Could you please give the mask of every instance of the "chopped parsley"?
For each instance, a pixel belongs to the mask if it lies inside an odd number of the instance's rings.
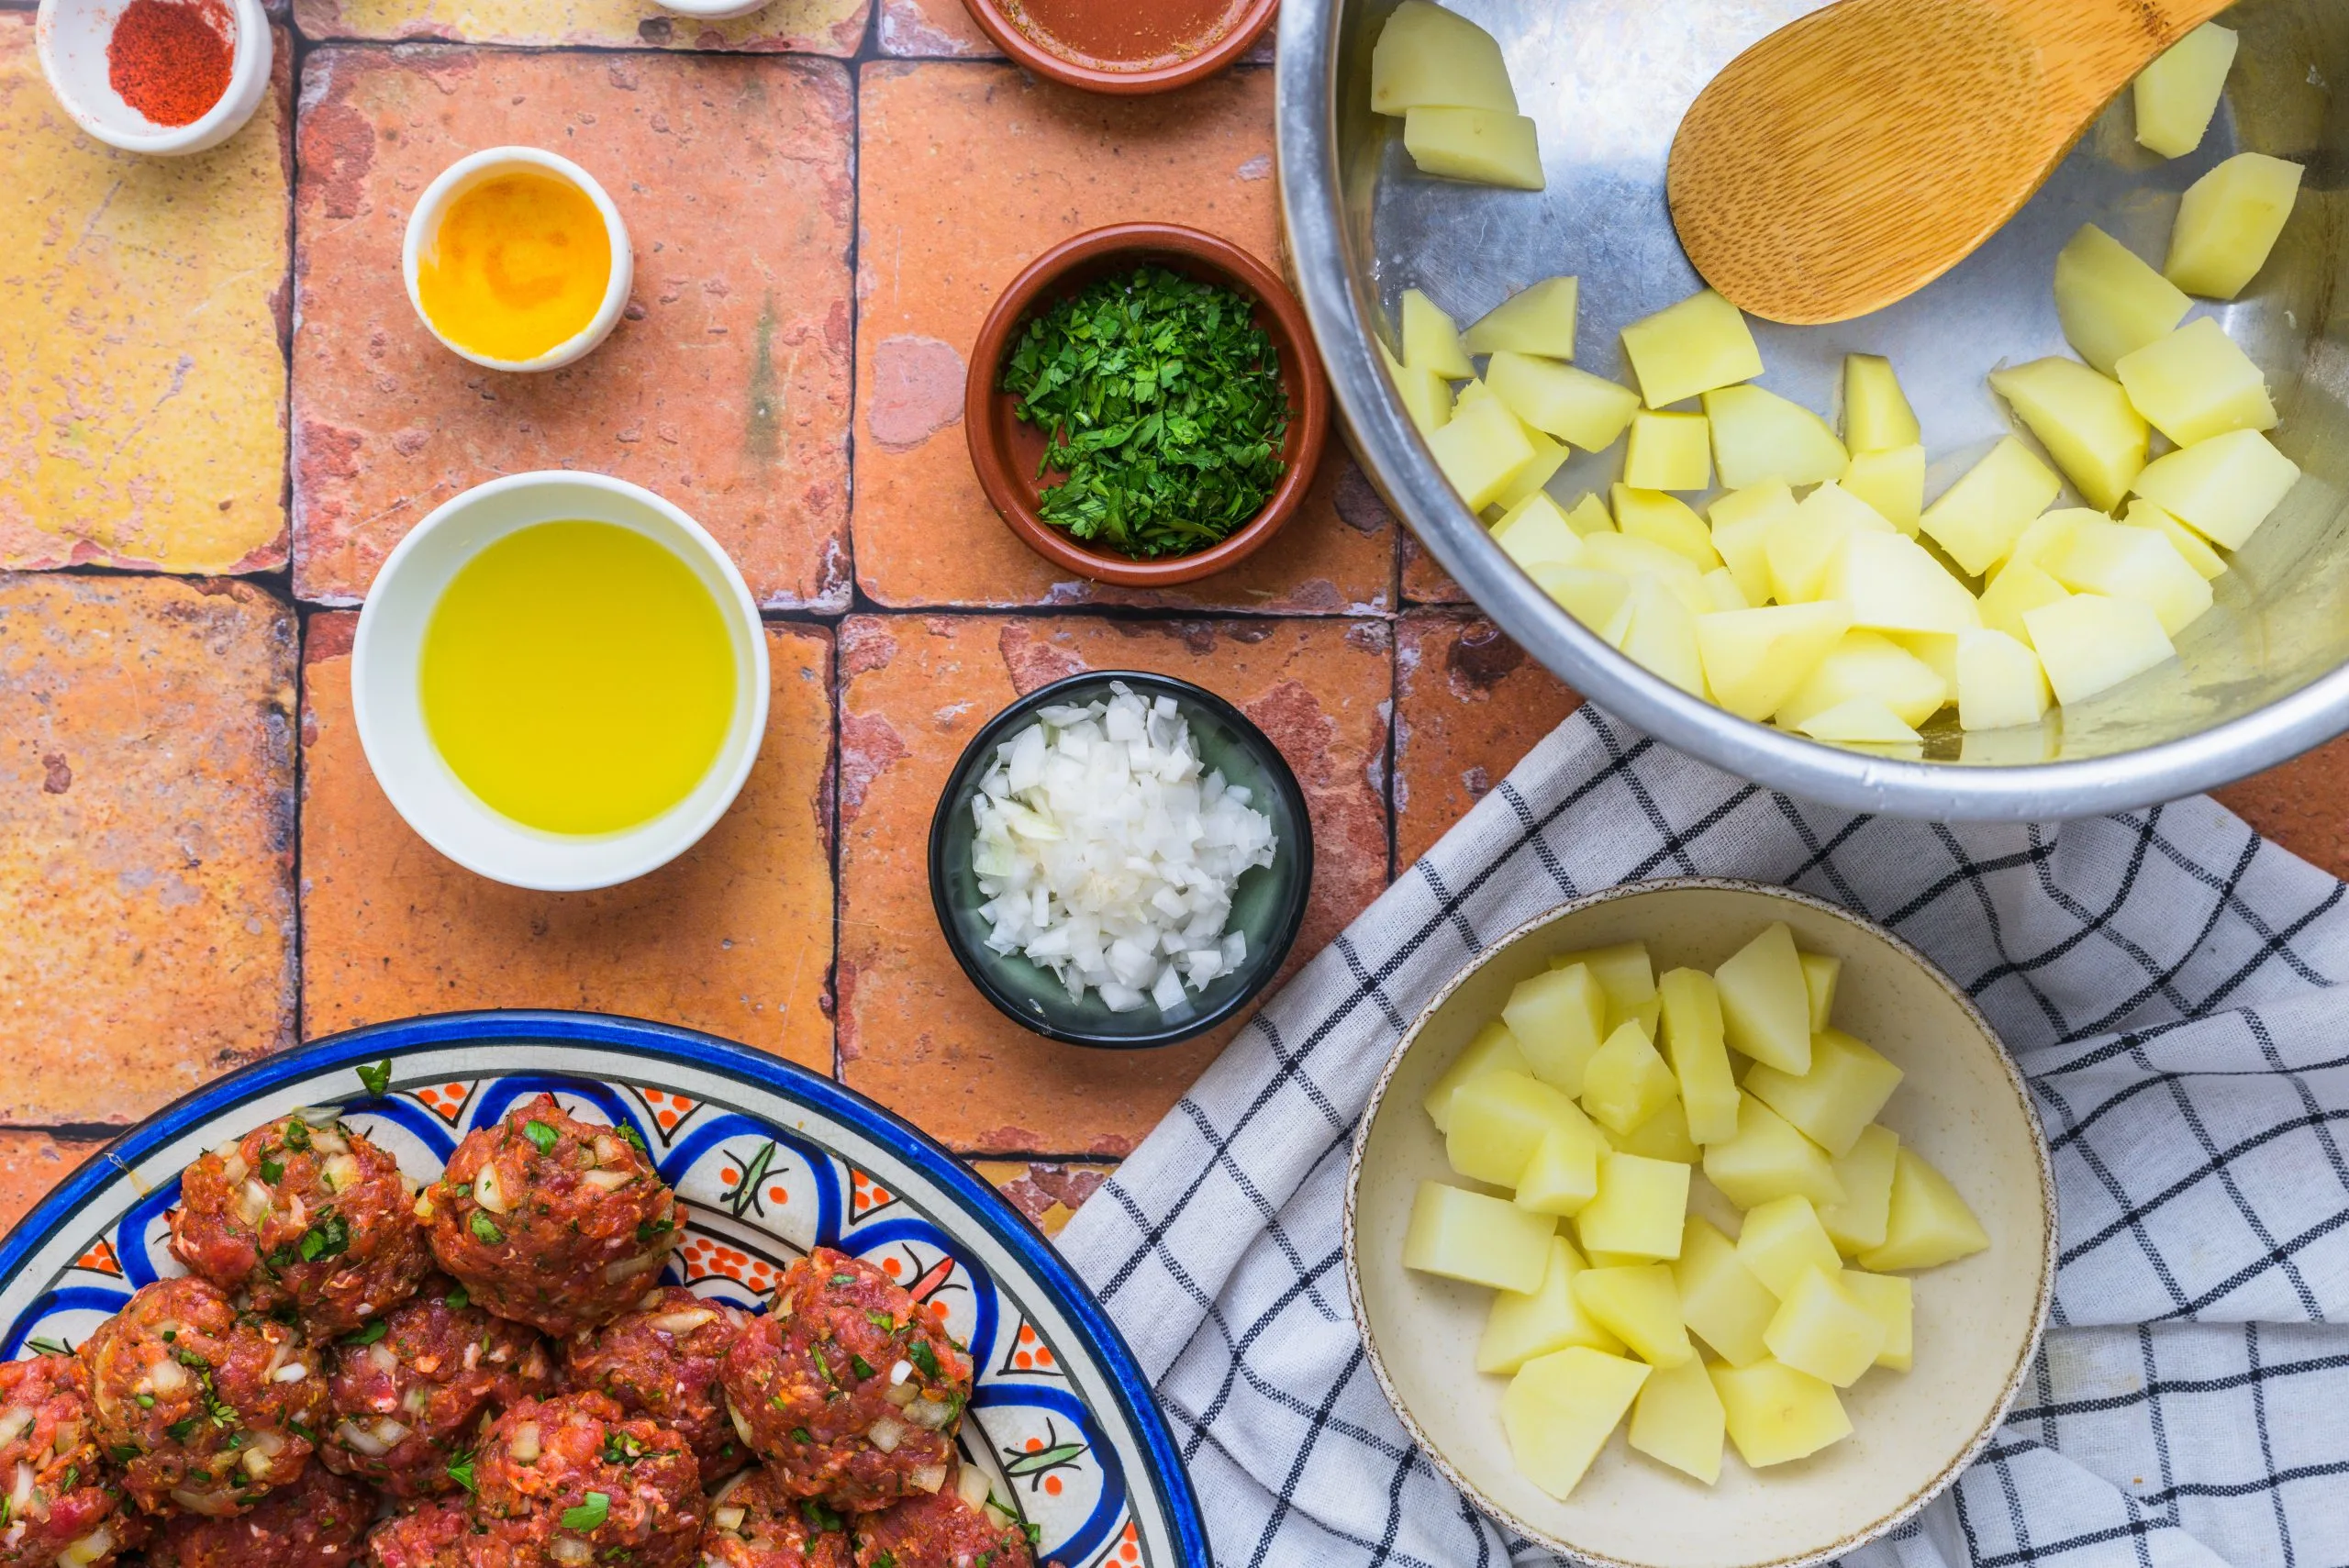
[[[373,1344],[384,1339],[388,1331],[388,1325],[384,1319],[377,1318],[366,1324],[358,1329],[343,1336],[341,1343],[358,1346]]]
[[[819,1374],[828,1385],[836,1383],[836,1379],[820,1349],[812,1344],[809,1347],[809,1354]]]
[[[282,1162],[265,1157],[260,1162],[259,1172],[263,1182],[272,1184],[279,1183],[284,1178],[284,1169]]]
[[[469,1217],[468,1229],[478,1240],[489,1245],[499,1245],[505,1240],[505,1233],[482,1211],[477,1210]]]
[[[476,1487],[475,1466],[476,1450],[467,1450],[460,1452],[447,1466],[445,1473],[452,1482],[468,1493],[473,1493]]]
[[[656,1220],[640,1220],[635,1229],[636,1240],[640,1244],[646,1244],[674,1229],[674,1219],[665,1218]]]
[[[566,1508],[560,1514],[560,1523],[564,1529],[580,1532],[590,1532],[601,1527],[608,1518],[610,1498],[608,1495],[600,1491],[588,1491],[580,1505]]]
[[[462,1310],[469,1305],[469,1296],[465,1288],[460,1287],[451,1291],[441,1299],[441,1305],[451,1310]]]
[[[907,1359],[928,1377],[935,1378],[941,1375],[941,1367],[934,1351],[925,1340],[918,1338],[911,1341],[907,1351]]]
[[[858,1276],[852,1273],[837,1273],[829,1277],[829,1284],[832,1287],[837,1288],[852,1285],[857,1282]]]
[[[320,1210],[318,1218],[300,1238],[297,1250],[302,1262],[310,1262],[341,1254],[349,1249],[350,1236],[348,1222],[331,1207]]]
[[[61,1493],[70,1492],[78,1483],[80,1472],[79,1464],[67,1466],[61,1478],[59,1487]]]
[[[372,1066],[360,1066],[355,1070],[362,1086],[371,1097],[381,1098],[388,1092],[393,1065],[388,1058]]]
[[[820,1531],[839,1531],[846,1528],[841,1516],[816,1499],[806,1499],[801,1505],[803,1514],[812,1527]]]
[[[897,1568],[894,1553],[884,1551],[874,1559],[869,1568]]]
[[[540,1121],[531,1120],[524,1125],[523,1133],[542,1155],[551,1155],[560,1141],[562,1136],[551,1127]]]
[[[110,1446],[108,1451],[117,1463],[128,1464],[134,1462],[142,1455],[142,1451],[134,1444],[116,1444]]]
[[[641,1135],[632,1124],[624,1121],[616,1128],[618,1135],[640,1153],[649,1154],[649,1151]]]
[[[874,1369],[860,1355],[852,1353],[851,1369],[856,1378],[866,1381],[874,1375]]]
[[[811,1431],[803,1426],[792,1429],[791,1435],[795,1441],[807,1444],[813,1444],[815,1440]]]
[[[867,1309],[864,1314],[866,1320],[885,1332],[894,1332],[897,1325],[894,1318],[890,1313]]]
[[[625,1430],[607,1431],[602,1451],[602,1460],[608,1464],[630,1465],[644,1458],[648,1451],[641,1440]]]
[[[297,1116],[288,1119],[284,1129],[283,1141],[288,1150],[295,1151],[305,1151],[311,1148],[310,1131],[306,1123]]]

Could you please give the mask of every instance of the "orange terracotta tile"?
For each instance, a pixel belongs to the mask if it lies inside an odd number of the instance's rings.
[[[417,39],[531,46],[798,52],[846,56],[855,53],[863,37],[870,0],[773,0],[746,17],[707,22],[664,10],[652,0],[296,0],[293,14],[305,35],[315,39]]]
[[[874,600],[891,606],[1135,603],[1302,614],[1375,614],[1393,602],[1394,528],[1382,516],[1341,510],[1338,493],[1350,465],[1334,450],[1306,507],[1264,551],[1230,572],[1179,590],[1145,594],[1077,581],[1024,548],[986,506],[971,467],[961,417],[967,355],[996,294],[1035,255],[1063,238],[1117,220],[1172,219],[1220,234],[1269,259],[1275,254],[1271,73],[1243,69],[1172,95],[1120,99],[1074,92],[1001,65],[878,62],[863,68],[860,139],[858,406],[853,528],[859,583]]]
[[[1486,620],[1460,615],[1413,613],[1403,617],[1397,628],[1395,795],[1397,864],[1414,862],[1580,704],[1580,698]]]
[[[2264,835],[2334,876],[2349,879],[2349,738],[2333,741],[2267,773],[2215,792],[2217,798]]]
[[[1308,795],[1314,828],[1316,885],[1291,965],[1324,947],[1386,884],[1386,828],[1382,789],[1391,675],[1389,626],[1384,622],[1274,620],[1139,623],[1072,617],[1040,619],[936,616],[855,617],[841,628],[841,907],[840,1055],[843,1080],[907,1116],[959,1150],[980,1153],[1123,1157],[1214,1056],[1230,1029],[1197,1042],[1145,1052],[1095,1051],[1044,1040],[1000,1017],[973,989],[939,935],[927,890],[926,829],[945,778],[973,733],[1018,694],[1084,669],[1130,667],[1177,674],[1217,691],[1249,713],[1280,745]]]
[[[0,1130],[0,1231],[15,1225],[39,1200],[105,1145],[100,1140],[61,1140],[46,1133]]]
[[[1082,1207],[1116,1169],[1115,1163],[975,1161],[974,1168],[1048,1237],[1057,1237]]]
[[[578,467],[620,475],[661,493],[696,517],[729,549],[760,602],[771,607],[846,608],[852,107],[843,67],[829,61],[770,56],[625,55],[404,46],[323,48],[307,59],[300,124],[294,395],[295,586],[304,599],[354,604],[391,548],[434,506],[480,480],[532,468]],[[400,281],[398,257],[408,207],[427,183],[462,153],[509,141],[558,149],[596,175],[624,213],[636,253],[635,290],[618,330],[587,359],[559,372],[523,376],[483,371],[439,346],[417,318]]]
[[[0,574],[0,1122],[35,1126],[126,1124],[226,1070],[293,1041],[295,1023],[294,796],[296,624],[293,609],[250,583],[150,577]]]
[[[700,844],[662,870],[621,887],[573,895],[536,894],[481,879],[440,857],[401,822],[370,773],[351,716],[349,645],[355,616],[313,617],[305,655],[303,814],[304,1029],[308,1037],[403,1016],[489,1006],[542,1006],[612,1012],[698,1028],[828,1072],[833,1063],[829,973],[831,958],[831,633],[818,627],[774,623],[767,628],[773,680],[769,728],[758,763],[732,809]]]
[[[1448,573],[1407,527],[1399,528],[1400,584],[1404,603],[1415,606],[1458,606],[1471,603],[1470,595]]]

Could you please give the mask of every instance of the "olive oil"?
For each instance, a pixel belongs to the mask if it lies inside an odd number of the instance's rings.
[[[419,674],[423,717],[434,743],[457,777],[488,806],[521,824],[554,834],[592,835],[620,831],[657,817],[688,796],[716,762],[735,712],[738,674],[727,623],[712,593],[686,562],[654,540],[616,524],[559,520],[528,527],[487,547],[456,573],[431,614],[423,640]]]

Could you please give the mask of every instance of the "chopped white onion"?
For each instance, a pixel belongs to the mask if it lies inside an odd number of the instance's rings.
[[[292,1362],[277,1369],[272,1375],[272,1380],[278,1383],[288,1383],[300,1381],[308,1375],[308,1367],[301,1362]]]
[[[910,1405],[920,1394],[919,1385],[909,1383],[895,1384],[884,1392],[884,1398],[890,1404],[901,1409]]]
[[[36,1481],[36,1473],[30,1462],[20,1461],[16,1469],[15,1481],[9,1501],[12,1515],[23,1513],[33,1499]]]
[[[988,1500],[991,1494],[990,1485],[984,1473],[973,1466],[965,1464],[957,1475],[957,1493],[963,1502],[974,1508],[979,1507]]]
[[[907,1433],[907,1427],[891,1417],[884,1416],[877,1418],[868,1429],[867,1437],[874,1447],[885,1453],[895,1452]]]
[[[738,1434],[747,1447],[754,1445],[753,1433],[747,1420],[734,1405],[729,1396],[726,1401],[727,1410],[731,1422]]]
[[[608,1134],[597,1135],[593,1143],[593,1149],[599,1164],[608,1166],[627,1163],[629,1151],[627,1146],[618,1138]]]
[[[712,1509],[711,1521],[717,1529],[726,1534],[739,1534],[747,1517],[747,1509],[739,1506],[723,1506]]]
[[[666,1260],[666,1248],[638,1257],[622,1259],[606,1266],[602,1274],[607,1283],[617,1284],[633,1277],[661,1267]]]
[[[954,1408],[951,1401],[921,1397],[905,1406],[906,1418],[914,1424],[932,1431],[942,1429],[951,1424],[954,1416]]]
[[[942,1463],[919,1467],[908,1473],[907,1478],[908,1485],[925,1494],[935,1495],[943,1485],[947,1476],[947,1467]]]
[[[585,1540],[573,1536],[562,1535],[555,1538],[547,1548],[547,1555],[557,1562],[571,1565],[589,1563],[594,1560],[594,1549]]]
[[[317,1150],[328,1155],[344,1155],[350,1153],[350,1146],[347,1140],[337,1132],[323,1128],[311,1133],[311,1143]]]
[[[912,1363],[907,1360],[901,1359],[893,1363],[889,1373],[889,1382],[892,1387],[902,1385],[907,1381],[913,1371]]]
[[[705,1308],[690,1308],[664,1314],[649,1320],[649,1326],[657,1330],[676,1335],[685,1334],[716,1319],[717,1312]]]
[[[34,1424],[38,1414],[29,1407],[11,1407],[0,1415],[0,1447],[13,1442]]]
[[[355,1156],[346,1152],[333,1154],[328,1159],[321,1173],[323,1180],[329,1189],[337,1193],[346,1192],[356,1186],[363,1177],[362,1168]]]
[[[188,1377],[176,1360],[159,1360],[150,1365],[141,1382],[145,1385],[134,1391],[161,1396],[176,1393],[186,1385]]]
[[[472,1195],[482,1208],[495,1214],[504,1214],[509,1212],[509,1201],[503,1189],[495,1162],[484,1162],[472,1183]]]
[[[106,1560],[114,1550],[117,1543],[111,1529],[106,1526],[100,1527],[70,1544],[60,1552],[56,1560],[61,1568],[86,1568]]]
[[[596,1168],[585,1172],[581,1179],[586,1186],[607,1193],[617,1190],[630,1184],[635,1178],[629,1173],[604,1168]]]
[[[534,1462],[540,1455],[541,1435],[539,1424],[534,1421],[525,1421],[518,1424],[509,1435],[508,1447],[510,1455],[516,1462],[526,1464]]]
[[[272,1206],[272,1198],[268,1189],[257,1181],[249,1179],[239,1187],[236,1207],[239,1218],[248,1226],[256,1227],[268,1216]]]
[[[184,1485],[172,1490],[169,1496],[188,1511],[207,1517],[219,1518],[234,1517],[240,1509],[232,1493],[226,1489],[205,1491]]]
[[[241,1152],[236,1146],[230,1144],[223,1159],[221,1174],[224,1184],[230,1185],[240,1184],[250,1173],[250,1167]]]

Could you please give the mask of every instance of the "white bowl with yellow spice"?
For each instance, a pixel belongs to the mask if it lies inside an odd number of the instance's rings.
[[[410,300],[427,328],[449,350],[487,369],[540,373],[570,364],[596,349],[613,331],[627,304],[633,276],[632,246],[619,210],[595,177],[568,159],[533,147],[511,146],[484,150],[455,161],[426,188],[408,217],[403,249],[404,279]]]

